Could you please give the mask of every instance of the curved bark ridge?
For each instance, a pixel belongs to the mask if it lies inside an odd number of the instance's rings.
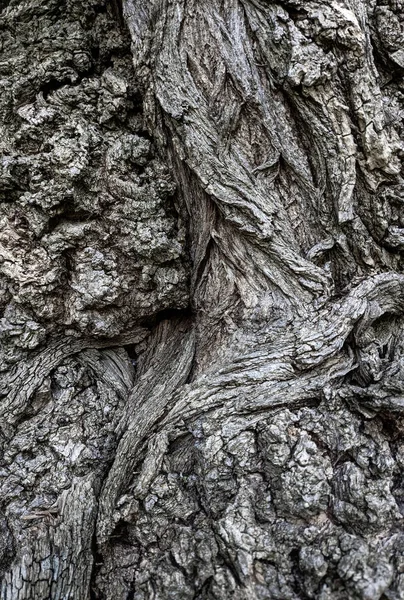
[[[399,558],[402,546],[401,463],[403,325],[393,315],[403,313],[404,279],[383,274],[355,289],[332,313],[324,314],[310,327],[284,332],[284,327],[244,353],[234,352],[232,361],[201,376],[170,394],[138,393],[140,386],[149,385],[149,376],[140,378],[133,391],[144,404],[133,412],[100,496],[97,535],[104,561],[96,578],[98,594],[107,596],[118,590],[123,599],[134,590],[140,598],[178,596],[182,598],[381,598],[385,592],[400,598]],[[131,564],[121,565],[123,555]]]
[[[5,73],[3,186],[7,201],[1,217],[4,354],[3,398],[0,407],[3,450],[0,478],[3,541],[0,545],[3,599],[254,599],[326,600],[402,598],[403,445],[402,441],[404,276],[401,272],[402,131],[403,13],[395,1],[343,2],[236,0],[153,0],[124,0],[123,13],[132,38],[133,67],[117,4],[95,0],[85,7],[69,1],[62,16],[59,2],[10,2],[3,12],[4,45],[16,67]],[[183,309],[190,301],[194,314],[155,316],[164,309]],[[62,45],[55,32],[62,20],[69,38]],[[185,251],[185,220],[189,231],[190,266]],[[18,22],[24,33],[13,35]]]
[[[214,223],[210,236],[229,272],[235,272],[239,261],[247,268],[244,276],[237,271],[234,280],[244,282],[247,290],[238,290],[245,302],[257,287],[263,296],[268,290],[304,303],[315,296],[329,298],[330,288],[338,290],[354,276],[362,276],[381,268],[397,267],[398,256],[384,249],[394,230],[399,238],[400,218],[396,211],[403,185],[400,175],[402,148],[400,117],[402,108],[400,86],[384,80],[390,66],[388,57],[376,55],[378,60],[386,59],[377,70],[371,44],[377,36],[380,10],[360,1],[355,9],[338,3],[294,2],[275,3],[230,1],[201,4],[196,2],[156,3],[149,8],[150,33],[138,2],[127,2],[128,22],[133,31],[135,66],[144,76],[144,85],[162,109],[176,155],[187,164],[205,192],[213,199],[220,215],[219,231]],[[250,264],[254,270],[248,281]],[[150,119],[156,115],[150,107]],[[386,112],[393,116],[386,122]]]
[[[175,183],[166,165],[156,156],[154,144],[142,126],[142,107],[133,69],[128,34],[123,25],[118,4],[97,0],[87,3],[53,0],[20,2],[16,0],[1,5],[0,35],[2,51],[1,65],[0,258],[0,445],[1,533],[0,554],[1,598],[87,598],[94,555],[93,536],[100,487],[118,440],[115,432],[134,382],[135,363],[150,330],[141,326],[146,319],[148,326],[166,309],[183,310],[188,304],[188,260],[185,250],[185,226],[177,204]]]

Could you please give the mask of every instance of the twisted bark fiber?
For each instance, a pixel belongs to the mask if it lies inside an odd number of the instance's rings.
[[[0,4],[0,149],[0,334],[0,600],[307,600],[399,600],[404,598],[404,442],[404,271],[403,161],[404,153],[404,5],[393,0],[124,0],[10,0]]]

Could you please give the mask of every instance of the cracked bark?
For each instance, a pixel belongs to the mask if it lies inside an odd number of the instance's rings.
[[[0,592],[2,600],[291,599],[404,599],[403,475],[404,275],[402,267],[403,219],[404,8],[394,0],[205,0],[123,0],[122,4],[111,0],[11,0],[1,5],[0,124],[0,308],[1,355],[0,442]]]

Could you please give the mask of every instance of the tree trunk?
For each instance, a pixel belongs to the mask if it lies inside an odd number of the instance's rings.
[[[403,527],[404,283],[401,260],[404,238],[402,159],[404,155],[404,5],[395,0],[122,0],[2,0],[0,28],[1,211],[0,216],[1,391],[0,410],[0,600],[262,600],[404,599]]]

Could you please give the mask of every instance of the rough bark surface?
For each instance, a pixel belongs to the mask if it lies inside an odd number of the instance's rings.
[[[0,197],[0,383],[0,600],[307,600],[400,600],[404,598],[404,416],[404,214],[404,124],[404,4],[394,0],[89,0],[4,0],[0,5]]]

